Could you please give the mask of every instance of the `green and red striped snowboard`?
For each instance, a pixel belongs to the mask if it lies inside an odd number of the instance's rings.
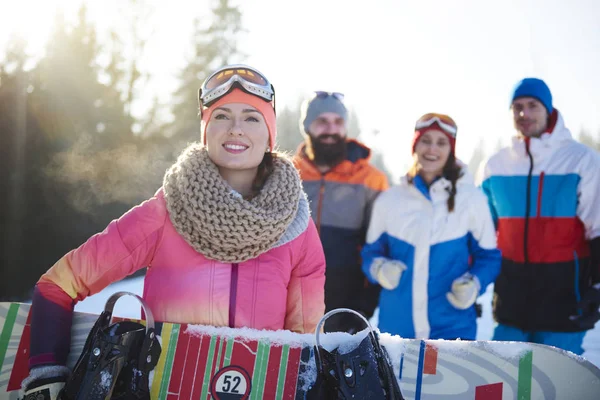
[[[600,399],[600,370],[583,358],[552,347],[526,343],[465,341],[411,340],[381,333],[381,342],[388,351],[404,397],[408,399],[473,399],[477,400],[526,399]],[[246,329],[216,328],[181,324],[157,323],[156,328],[161,340],[162,351],[160,359],[151,377],[151,399],[223,399],[303,399],[305,391],[315,379],[315,366],[312,357],[313,335],[301,335],[288,332],[271,332]],[[0,399],[18,399],[21,380],[27,375],[30,330],[29,325],[29,305],[16,303],[0,303]],[[73,366],[79,356],[88,333],[98,316],[84,313],[75,313],[69,366]],[[360,338],[341,333],[321,334],[321,344],[331,349],[339,344],[358,343]]]

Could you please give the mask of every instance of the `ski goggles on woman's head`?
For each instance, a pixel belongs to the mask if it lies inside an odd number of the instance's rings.
[[[436,123],[440,128],[453,137],[456,137],[457,132],[457,128],[456,124],[449,116],[442,114],[432,113],[428,113],[423,116],[417,121],[415,126],[415,130],[421,130],[429,127]]]
[[[245,65],[237,64],[223,67],[212,74],[204,81],[199,91],[199,100],[201,107],[207,107],[216,100],[228,93],[236,84],[245,91],[261,98],[268,102],[274,102],[274,88],[264,76],[264,75],[255,69]]]
[[[335,98],[340,101],[343,101],[344,99],[344,94],[337,92],[317,91],[315,91],[315,96],[319,98],[325,98],[329,96],[331,96]]]

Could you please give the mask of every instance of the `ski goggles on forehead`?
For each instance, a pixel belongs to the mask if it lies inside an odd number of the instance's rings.
[[[429,127],[435,123],[437,123],[439,127],[447,133],[456,138],[457,128],[455,122],[448,117],[444,115],[440,114],[426,114],[418,120],[415,126],[415,130],[420,130]]]
[[[315,95],[318,98],[325,98],[331,96],[335,98],[340,101],[343,101],[344,99],[344,94],[337,92],[318,91],[314,91]]]
[[[228,66],[216,71],[207,78],[202,85],[199,91],[199,100],[202,106],[206,107],[229,92],[236,84],[245,91],[261,98],[268,102],[274,101],[274,88],[262,73],[253,68],[243,65]]]

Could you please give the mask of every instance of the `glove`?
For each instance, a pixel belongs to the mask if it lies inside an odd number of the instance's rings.
[[[32,368],[28,377],[23,380],[22,384],[23,396],[22,400],[55,400],[59,399],[60,394],[70,373],[69,369],[63,366],[52,365],[48,366],[36,367]]]
[[[401,261],[389,259],[384,257],[377,257],[372,262],[370,268],[370,273],[373,278],[377,280],[382,287],[388,290],[393,290],[398,286],[402,273],[407,267]]]
[[[454,280],[451,287],[451,291],[446,294],[448,301],[456,308],[460,310],[465,310],[472,306],[475,302],[478,296],[481,286],[478,278],[470,273],[468,272]]]
[[[569,317],[578,326],[583,329],[592,329],[597,321],[600,320],[600,283],[597,283],[586,291],[585,291],[580,301],[577,306],[581,311],[579,315]]]

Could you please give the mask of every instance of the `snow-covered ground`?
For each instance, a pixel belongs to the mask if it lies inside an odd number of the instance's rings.
[[[76,305],[75,310],[85,312],[100,313],[103,309],[106,300],[114,293],[120,291],[126,291],[141,295],[143,290],[143,277],[131,279],[113,284],[101,292],[84,300]],[[479,299],[483,306],[483,313],[482,317],[478,319],[478,333],[477,338],[480,340],[487,340],[491,339],[494,327],[494,323],[491,312],[491,299],[493,291],[493,287],[491,284],[485,294]],[[593,330],[589,331],[585,337],[583,345],[585,352],[583,356],[600,368],[600,323],[598,323]],[[140,318],[140,305],[136,300],[130,297],[124,297],[117,302],[114,311],[114,315],[125,317],[136,318]],[[377,315],[375,315],[371,321],[376,327],[377,321]]]

